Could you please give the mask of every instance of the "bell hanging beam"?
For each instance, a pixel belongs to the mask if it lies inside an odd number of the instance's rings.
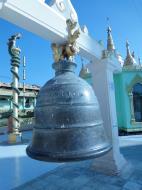
[[[62,44],[62,43],[66,42],[68,34],[66,30],[66,19],[70,18],[71,19],[77,19],[77,15],[75,10],[74,9],[70,0],[64,0],[62,1],[62,5],[60,7],[60,1],[55,0],[51,7],[48,4],[44,3],[46,1],[34,0],[30,0],[26,3],[25,0],[1,0],[0,3],[0,17],[27,30],[42,37],[43,38],[52,42],[53,43],[58,43]],[[77,43],[80,48],[80,55],[90,60],[94,60],[99,59],[102,57],[102,52],[105,48],[97,42],[97,41],[90,37],[88,33],[87,27],[83,27],[80,36],[77,40]],[[66,7],[64,11],[62,11],[62,6]]]

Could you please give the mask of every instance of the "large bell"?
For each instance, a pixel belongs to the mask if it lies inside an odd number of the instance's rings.
[[[27,153],[30,157],[38,160],[47,161],[51,161],[60,162],[81,160],[91,158],[98,157],[104,154],[109,151],[111,147],[105,134],[103,126],[103,122],[101,116],[98,102],[93,90],[91,86],[87,82],[80,78],[76,76],[74,72],[76,64],[72,62],[63,60],[53,64],[53,68],[54,68],[56,72],[56,76],[47,82],[41,89],[38,96],[37,101],[37,105],[35,111],[35,125],[33,129],[33,135],[31,144],[27,148]]]

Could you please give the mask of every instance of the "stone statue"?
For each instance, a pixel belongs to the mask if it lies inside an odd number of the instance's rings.
[[[77,53],[79,52],[79,48],[76,43],[76,41],[79,37],[80,33],[80,29],[78,29],[74,31],[74,30],[76,26],[77,22],[73,22],[69,19],[65,22],[67,23],[68,35],[68,39],[66,43],[64,44],[59,45],[54,43],[52,45],[53,54],[54,58],[54,61],[57,62],[61,60],[67,59],[68,60],[72,57]]]
[[[14,56],[16,52],[19,53],[20,51],[20,49],[16,47],[16,40],[21,38],[21,34],[19,33],[15,35],[10,36],[12,37],[10,39],[9,37],[8,48],[9,54],[12,56]],[[16,50],[18,51],[15,51]]]

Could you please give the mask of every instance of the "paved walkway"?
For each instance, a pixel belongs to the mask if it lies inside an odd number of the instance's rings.
[[[127,137],[120,137],[120,141],[121,151],[124,156],[127,160],[129,162],[132,164],[134,169],[131,175],[119,176],[109,176],[98,173],[93,170],[92,170],[91,166],[92,160],[86,161],[67,164],[60,166],[54,170],[51,171],[44,174],[39,177],[32,180],[23,185],[13,189],[14,190],[142,190],[142,136],[131,136]],[[30,170],[30,166],[26,168],[28,174]]]
[[[52,163],[47,163],[34,160],[29,158],[26,154],[25,150],[29,141],[30,138],[31,140],[31,132],[24,132],[23,134],[23,138],[25,143],[21,144],[13,145],[9,145],[6,143],[7,139],[7,135],[0,135],[0,190],[9,190],[16,187],[21,185],[31,180],[36,178],[41,175],[50,171],[58,167],[59,165],[60,164]]]
[[[6,134],[8,130],[8,127],[6,126],[2,127],[0,127],[0,136],[2,134]]]

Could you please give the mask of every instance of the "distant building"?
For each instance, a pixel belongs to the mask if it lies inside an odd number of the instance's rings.
[[[26,85],[25,88],[25,93],[23,93],[23,87],[21,83],[19,86],[20,93],[19,98],[19,110],[22,111],[22,110],[33,111],[34,108],[36,104],[36,98],[39,91],[40,87],[35,85]],[[0,113],[7,112],[11,110],[12,110],[12,90],[11,85],[10,83],[6,83],[0,82]]]
[[[142,67],[139,59],[139,64],[137,64],[135,60],[134,55],[131,54],[129,49],[129,45],[128,43],[126,44],[127,48],[127,55],[122,68],[122,72],[114,75],[115,86],[116,100],[117,116],[119,128],[120,130],[128,132],[142,131]]]

